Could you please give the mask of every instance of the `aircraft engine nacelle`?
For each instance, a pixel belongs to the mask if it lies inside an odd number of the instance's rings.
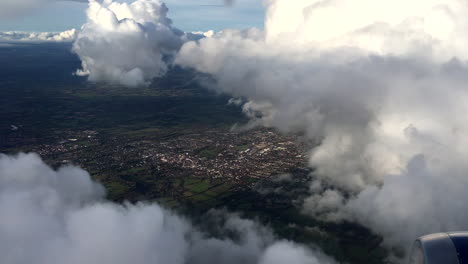
[[[423,236],[416,240],[410,255],[409,264],[463,264],[468,263],[468,232],[451,232],[449,233],[440,233]]]

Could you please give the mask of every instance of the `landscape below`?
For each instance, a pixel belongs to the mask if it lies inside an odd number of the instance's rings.
[[[144,88],[128,88],[90,83],[72,74],[79,66],[79,60],[71,53],[69,44],[25,44],[0,48],[0,97],[0,153],[36,152],[53,167],[69,164],[77,165],[89,171],[93,178],[104,184],[108,191],[108,199],[120,202],[157,201],[192,218],[195,222],[212,208],[226,209],[260,221],[272,228],[279,237],[319,247],[339,261],[351,263],[384,263],[388,252],[381,246],[382,238],[373,234],[365,228],[353,223],[330,223],[319,221],[301,213],[301,199],[311,194],[308,187],[313,180],[313,171],[307,167],[307,150],[310,146],[298,135],[285,135],[269,128],[239,129],[248,122],[239,106],[228,104],[229,97],[211,92],[197,84],[195,73],[180,69],[172,69],[167,76]]]

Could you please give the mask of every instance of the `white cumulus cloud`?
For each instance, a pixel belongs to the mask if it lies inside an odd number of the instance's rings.
[[[105,81],[111,83],[132,86],[147,85],[154,78],[159,77],[166,73],[167,67],[164,56],[172,55],[182,44],[181,36],[184,34],[171,26],[172,22],[167,16],[168,9],[160,0],[138,0],[130,4],[110,1],[99,2],[91,0],[87,12],[88,21],[83,26],[74,44],[73,50],[80,58],[82,62],[82,69],[78,71],[78,75],[87,76],[90,81],[99,82]]]
[[[302,132],[317,145],[310,153],[309,162],[321,184],[311,186],[312,195],[305,203],[305,212],[331,220],[355,219],[383,235],[389,245],[409,245],[413,239],[426,233],[468,228],[468,218],[463,210],[468,198],[462,188],[466,183],[467,164],[464,160],[468,148],[466,119],[463,114],[468,110],[467,71],[467,51],[468,2],[456,0],[405,1],[345,0],[324,1],[312,0],[268,0],[264,31],[252,29],[242,31],[227,30],[210,38],[184,44],[176,60],[177,64],[193,68],[215,78],[209,87],[250,101],[243,107],[254,123],[278,128],[286,132]],[[331,186],[331,189],[321,189],[316,186]]]
[[[189,221],[155,204],[120,205],[103,200],[104,190],[102,186],[92,180],[87,172],[74,166],[67,166],[54,170],[48,166],[36,154],[20,154],[16,156],[0,155],[0,209],[2,216],[0,223],[0,262],[7,264],[35,263],[39,264],[80,263],[96,264],[103,263],[130,264],[152,264],[157,263],[172,264],[237,263],[256,264],[274,264],[283,259],[292,259],[294,264],[331,264],[335,262],[322,254],[293,243],[284,241],[275,241],[270,231],[254,222],[221,212],[216,212],[211,215],[219,232],[239,234],[237,240],[215,238],[201,232],[191,225]]]

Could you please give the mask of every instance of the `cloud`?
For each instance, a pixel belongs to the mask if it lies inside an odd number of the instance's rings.
[[[280,264],[284,263],[299,264],[322,264],[333,263],[333,261],[329,258],[319,253],[313,255],[309,252],[303,247],[298,246],[288,242],[282,242],[274,245],[267,249],[265,253],[260,260],[259,264]]]
[[[0,42],[72,42],[75,40],[77,33],[76,29],[72,29],[62,32],[26,32],[16,31],[0,32]]]
[[[459,165],[450,167],[445,165],[441,168],[436,168],[427,162],[437,162],[426,158],[423,154],[413,157],[400,175],[390,175],[386,177],[384,185],[380,187],[370,186],[349,202],[344,209],[357,218],[361,222],[384,235],[389,243],[394,245],[402,241],[410,242],[415,237],[428,232],[441,232],[449,230],[466,230],[468,218],[463,212],[466,208],[466,203],[468,196],[462,187],[468,183],[465,172],[459,170],[463,167]],[[395,230],[403,230],[395,234]],[[457,157],[459,163],[462,157]]]
[[[224,4],[227,6],[231,6],[234,5],[235,1],[236,0],[224,0]]]
[[[8,18],[26,14],[34,10],[45,6],[49,4],[60,0],[2,0],[0,3],[0,18]],[[87,2],[87,0],[67,0],[65,1],[83,2]]]
[[[103,200],[104,190],[102,186],[92,180],[87,172],[74,166],[67,166],[54,170],[48,166],[36,154],[20,154],[16,156],[0,155],[0,209],[2,216],[0,223],[0,251],[2,262],[6,264],[29,263],[47,264],[70,263],[107,263],[126,264],[130,263],[143,264],[164,263],[168,264],[237,263],[248,263],[274,264],[283,259],[289,259],[298,264],[331,264],[335,262],[317,251],[312,251],[294,243],[283,241],[276,241],[269,230],[252,221],[239,218],[238,216],[221,212],[213,212],[210,217],[218,231],[238,235],[236,240],[216,238],[198,230],[187,220],[155,204],[116,204]]]
[[[167,65],[164,57],[172,54],[181,46],[183,33],[171,26],[172,22],[167,16],[168,8],[158,0],[138,0],[130,4],[107,1],[102,3],[92,0],[87,11],[88,21],[83,26],[74,44],[73,50],[80,58],[82,62],[82,69],[77,72],[80,76],[88,76],[89,81],[100,82],[106,81],[110,83],[131,86],[147,85],[154,78],[165,74],[167,70]]]
[[[468,143],[465,138],[468,128],[462,114],[467,111],[468,92],[466,86],[468,71],[466,45],[468,3],[456,0],[442,1],[358,1],[266,0],[267,8],[265,30],[250,29],[245,31],[227,30],[196,42],[185,43],[179,53],[175,63],[212,76],[214,80],[209,87],[250,101],[243,108],[254,124],[275,127],[285,132],[301,132],[318,145],[310,151],[309,162],[318,180],[311,188],[311,197],[304,203],[304,212],[330,220],[353,219],[384,235],[387,245],[408,245],[418,236],[427,233],[468,228],[468,219],[462,208],[468,197],[462,189],[466,181],[464,175],[468,168],[463,158],[467,155]]]
[[[409,245],[414,238],[427,233],[468,228],[463,206],[466,196],[461,188],[465,183],[464,173],[468,168],[463,158],[468,155],[467,124],[463,114],[467,112],[468,92],[465,85],[468,81],[467,49],[468,2],[455,0],[442,1],[436,0],[395,1],[345,0],[324,1],[312,0],[266,0],[265,29],[225,30],[205,38],[191,37],[194,41],[185,42],[189,38],[172,27],[165,6],[157,0],[138,0],[130,5],[108,1],[103,4],[92,1],[88,10],[88,20],[75,43],[75,51],[83,61],[83,70],[78,73],[89,75],[90,81],[103,81],[130,86],[145,85],[166,72],[168,65],[166,58],[176,54],[175,64],[194,69],[212,78],[203,83],[212,89],[248,100],[242,108],[251,120],[250,126],[260,125],[277,128],[284,132],[300,132],[317,145],[309,152],[309,165],[315,169],[316,182],[310,187],[311,195],[304,203],[304,212],[333,221],[352,219],[364,224],[385,237],[388,246]]]

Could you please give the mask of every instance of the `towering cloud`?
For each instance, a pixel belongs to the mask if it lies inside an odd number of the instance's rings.
[[[465,136],[468,130],[464,116],[468,106],[466,51],[468,18],[468,2],[456,0],[404,1],[337,0],[333,1],[303,0],[268,0],[265,30],[225,31],[212,37],[184,44],[175,63],[212,75],[215,80],[211,88],[250,100],[244,108],[257,123],[278,128],[286,132],[302,132],[319,145],[310,151],[310,165],[316,169],[315,174],[319,180],[311,188],[312,196],[304,203],[304,211],[331,220],[353,218],[385,236],[387,244],[410,243],[415,237],[425,233],[468,228],[468,216],[464,213],[468,198],[461,186],[467,183],[466,173],[468,166],[464,159],[467,154],[468,144]],[[321,186],[332,186],[328,190]]]
[[[76,40],[73,49],[78,55],[82,61],[82,70],[77,71],[77,75],[88,76],[90,81],[99,82],[104,81],[129,86],[146,85],[154,78],[165,74],[167,67],[164,56],[173,54],[182,44],[181,38],[183,33],[172,27],[172,22],[167,16],[168,8],[158,0],[137,0],[131,4],[114,2],[107,0],[102,3],[95,0],[91,0],[87,11],[88,21],[83,27]]]
[[[466,34],[467,20],[466,15],[468,9],[465,1],[452,0],[448,1],[432,0],[427,1],[415,0],[410,3],[401,0],[393,1],[376,1],[364,0],[350,1],[346,0],[332,1],[300,0],[293,3],[270,0],[265,24],[268,42],[290,37],[294,39],[296,44],[311,45],[321,50],[326,50],[348,48],[359,48],[367,53],[385,55],[405,55],[409,54],[427,56],[444,60],[456,55],[460,58],[467,58],[467,53],[463,46],[467,39]]]
[[[176,264],[228,263],[267,264],[283,263],[286,259],[293,264],[331,264],[335,262],[318,252],[313,252],[301,246],[285,241],[276,241],[268,230],[249,220],[245,220],[233,215],[218,213],[212,216],[218,224],[219,232],[237,233],[239,240],[218,239],[198,231],[185,219],[154,204],[120,205],[103,200],[104,190],[101,185],[91,180],[87,172],[79,168],[71,166],[63,167],[55,171],[42,162],[38,156],[33,154],[21,154],[13,157],[0,155],[0,211],[2,215],[0,222],[0,261],[5,264],[34,263],[41,264],[78,263],[155,264],[153,263]]]

